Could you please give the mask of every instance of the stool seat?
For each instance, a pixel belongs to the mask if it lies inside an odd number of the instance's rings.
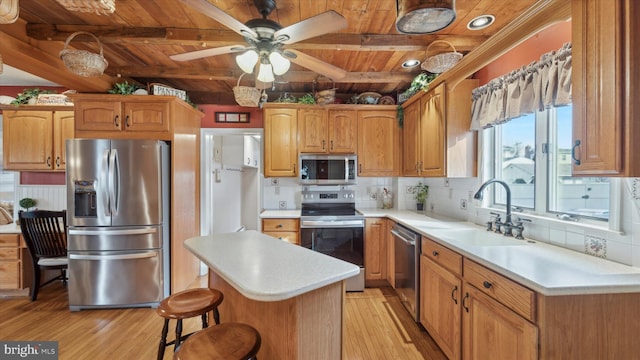
[[[212,359],[241,360],[254,359],[259,351],[261,344],[261,337],[257,330],[247,324],[237,323],[223,323],[197,332],[187,339],[174,354],[174,360],[183,360],[196,359],[201,360]]]
[[[163,359],[166,346],[174,344],[174,353],[179,347],[182,342],[194,333],[182,335],[182,319],[201,316],[202,320],[202,329],[208,328],[208,320],[207,315],[209,311],[213,312],[214,320],[216,324],[220,324],[219,313],[217,308],[223,300],[224,296],[219,290],[207,288],[196,288],[185,290],[174,294],[162,300],[156,309],[157,314],[164,318],[164,323],[158,348],[158,360]],[[166,341],[168,330],[169,320],[177,320],[176,329],[176,339],[170,342]]]
[[[212,310],[218,306],[223,301],[223,294],[218,290],[207,288],[196,288],[194,289],[188,289],[174,294],[162,300],[156,310],[160,316],[171,319],[182,319],[197,316]]]

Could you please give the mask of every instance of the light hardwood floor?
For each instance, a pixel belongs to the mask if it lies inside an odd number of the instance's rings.
[[[152,308],[88,310],[69,312],[66,288],[58,283],[42,288],[37,301],[31,302],[25,297],[0,299],[0,340],[59,341],[60,360],[155,359],[163,321]],[[346,298],[345,349],[345,360],[372,360],[411,359],[442,360],[446,358],[425,331],[412,320],[391,288],[368,288],[363,292],[348,293]],[[184,333],[199,329],[200,325],[198,318],[184,320]],[[172,359],[172,348],[168,348],[163,359]],[[175,323],[171,321],[171,330],[175,330]]]

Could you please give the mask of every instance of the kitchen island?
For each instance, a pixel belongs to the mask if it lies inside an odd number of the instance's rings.
[[[341,260],[288,243],[255,231],[241,232],[194,237],[185,241],[185,247],[209,267],[209,286],[223,292],[224,300],[219,308],[221,322],[240,322],[248,324],[257,329],[262,338],[262,345],[257,357],[262,360],[279,359],[341,359],[344,313],[344,280],[359,273],[359,267]]]

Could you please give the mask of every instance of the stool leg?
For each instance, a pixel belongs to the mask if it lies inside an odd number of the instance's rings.
[[[174,348],[174,353],[178,348],[179,346],[181,341],[182,331],[182,319],[178,319],[177,321],[176,330],[176,336]]]
[[[220,323],[220,317],[219,312],[217,307],[213,309],[214,319],[215,323],[219,325]]]
[[[208,327],[208,313],[204,313],[201,315],[202,321],[202,329],[204,329]]]
[[[168,331],[168,329],[169,319],[165,319],[160,341],[158,351],[158,355],[157,360],[161,360],[163,359],[166,345],[166,338]]]

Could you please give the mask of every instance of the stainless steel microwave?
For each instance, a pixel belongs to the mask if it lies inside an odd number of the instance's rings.
[[[309,185],[349,185],[356,184],[356,173],[357,155],[313,155],[307,154],[305,155],[300,155],[299,162],[300,166],[299,173],[299,183]]]

